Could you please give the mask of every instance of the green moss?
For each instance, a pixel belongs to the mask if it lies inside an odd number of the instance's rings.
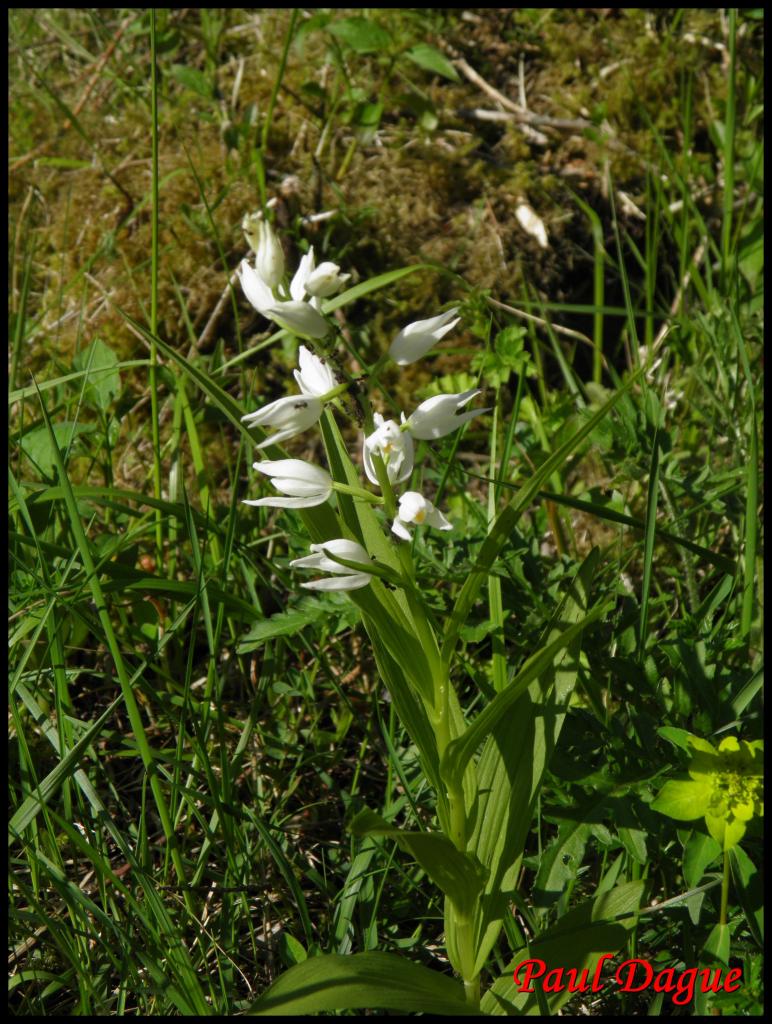
[[[727,86],[720,51],[705,43],[722,38],[716,10],[517,10],[478,9],[470,17],[381,10],[376,18],[395,38],[394,53],[424,39],[461,55],[496,89],[513,100],[518,97],[521,56],[527,107],[536,114],[593,121],[595,131],[544,128],[545,144],[535,144],[516,123],[480,122],[468,111],[495,104],[465,77],[455,84],[383,55],[346,53],[345,75],[323,31],[306,34],[301,48],[292,46],[264,157],[268,196],[276,196],[288,175],[297,181],[276,214],[294,253],[312,241],[319,253],[349,266],[360,279],[417,261],[435,263],[438,270],[409,277],[385,294],[345,311],[370,356],[375,356],[406,321],[428,315],[464,294],[458,278],[516,304],[527,288],[552,301],[585,301],[593,247],[589,227],[572,198],[576,190],[597,208],[607,237],[613,234],[602,178],[607,160],[615,185],[638,197],[644,188],[646,162],[658,158],[654,129],[676,150],[683,117],[683,89],[689,76],[693,82],[695,135],[705,138]],[[66,368],[76,350],[97,332],[124,360],[146,354],[111,302],[143,322],[148,316],[150,236],[149,94],[146,15],[125,33],[115,55],[69,130],[50,94],[54,90],[71,110],[78,107],[90,65],[84,54],[101,54],[118,26],[114,18],[69,11],[48,15],[84,47],[78,57],[19,11],[10,19],[17,73],[11,75],[12,164],[36,146],[48,145],[44,156],[26,161],[10,178],[10,219],[15,231],[25,199],[32,193],[19,232],[18,259],[34,245],[29,314],[39,324],[22,351],[20,374]],[[253,153],[270,97],[290,16],[289,11],[229,12],[218,32],[206,27],[195,10],[165,11],[159,18],[161,223],[160,328],[166,338],[186,351],[190,343],[186,317],[199,335],[245,248],[239,226],[244,212],[260,205]],[[384,109],[375,140],[353,144],[351,87]],[[218,325],[226,355],[236,354],[238,330],[255,331],[253,314],[241,300],[238,326],[229,308]],[[547,225],[551,246],[544,251],[519,227],[514,210],[522,197]],[[433,104],[439,126],[433,132],[421,128],[403,99],[407,90]],[[337,218],[316,229],[302,224],[303,215],[335,209]],[[198,72],[201,92],[184,84],[179,67]],[[90,161],[90,166],[51,166],[51,160]],[[139,372],[129,383],[141,391],[147,383]],[[623,226],[635,237],[640,225],[633,221]]]

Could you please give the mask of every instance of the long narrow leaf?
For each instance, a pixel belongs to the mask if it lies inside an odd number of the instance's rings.
[[[468,1014],[469,1007],[465,1000],[462,986],[451,978],[410,962],[392,953],[368,952],[348,956],[330,955],[312,958],[294,966],[282,974],[250,1009],[252,1015],[297,1015],[349,1009],[387,1009],[411,1013]]]
[[[518,520],[552,473],[561,467],[570,455],[614,407],[638,379],[642,371],[638,371],[630,376],[623,386],[581,427],[543,463],[520,489],[499,515],[481,548],[457,599],[445,633],[442,649],[443,660],[449,664],[461,628],[465,622],[494,561],[507,542]]]

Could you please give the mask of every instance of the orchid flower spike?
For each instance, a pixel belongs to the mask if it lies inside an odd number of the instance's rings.
[[[406,525],[426,525],[443,530],[452,530],[452,525],[430,500],[423,497],[418,491],[407,491],[400,497],[397,515],[392,524],[392,531],[403,540],[411,540],[411,533],[406,529]]]
[[[278,444],[304,431],[317,422],[321,416],[323,409],[323,403],[319,398],[309,395],[283,397],[254,412],[241,417],[242,422],[263,427],[277,428],[278,432],[260,443],[257,447],[262,448],[271,444]]]
[[[363,441],[363,462],[367,477],[372,483],[379,484],[373,461],[373,454],[379,454],[385,464],[389,480],[392,484],[404,481],[410,476],[414,463],[414,450],[413,439],[409,433],[401,431],[399,426],[394,420],[385,420],[381,414],[375,413],[373,418],[377,429]]]
[[[454,307],[432,318],[411,323],[401,330],[394,339],[389,350],[390,357],[399,365],[407,365],[416,361],[421,358],[431,349],[433,345],[459,323],[460,318],[455,317],[458,307]]]
[[[324,337],[329,333],[330,327],[320,311],[304,301],[293,299],[285,301],[275,298],[269,286],[258,271],[249,264],[247,260],[243,260],[237,271],[239,279],[247,299],[262,315],[294,334],[319,339]]]
[[[342,538],[338,538],[319,544],[309,545],[313,554],[291,561],[290,566],[296,568],[304,568],[336,574],[332,577],[315,580],[302,584],[303,588],[326,591],[359,589],[369,584],[372,578],[372,574],[345,566],[333,560],[329,555],[337,556],[364,565],[369,564],[370,560],[366,550],[357,542]]]
[[[466,422],[490,410],[489,408],[461,411],[462,407],[482,391],[473,389],[459,394],[443,394],[434,396],[420,404],[403,424],[402,429],[410,432],[414,438],[426,440],[437,439],[448,434]]]
[[[274,461],[254,462],[253,468],[269,476],[274,487],[288,497],[280,496],[268,497],[255,500],[244,500],[245,504],[260,507],[293,508],[304,508],[316,506],[325,502],[332,492],[332,479],[326,470],[298,459],[286,459]]]

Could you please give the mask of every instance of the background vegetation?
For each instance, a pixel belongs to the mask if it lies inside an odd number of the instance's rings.
[[[418,544],[425,592],[437,608],[447,607],[487,529],[488,512],[631,371],[645,364],[646,376],[532,507],[465,630],[467,676],[456,681],[467,709],[489,694],[492,651],[514,670],[537,641],[569,573],[594,544],[602,549],[601,586],[618,596],[613,620],[584,640],[584,674],[534,824],[517,907],[488,969],[497,978],[522,934],[553,919],[601,880],[646,879],[649,905],[626,951],[665,966],[715,962],[728,954],[707,941],[720,913],[720,854],[700,821],[681,826],[648,807],[662,781],[687,763],[660,727],[755,739],[761,735],[762,142],[762,27],[759,11],[702,9],[255,10],[185,9],[157,12],[153,82],[150,13],[126,8],[10,11],[9,343],[10,983],[15,1014],[236,1013],[286,967],[319,951],[398,950],[442,971],[441,912],[418,868],[389,842],[353,841],[343,821],[363,804],[425,827],[433,810],[419,766],[381,686],[355,608],[341,595],[304,595],[286,565],[306,549],[299,519],[239,504],[263,491],[249,468],[254,454],[195,380],[204,371],[246,412],[283,393],[297,344],[260,318],[228,281],[247,248],[239,225],[244,213],[269,205],[293,263],[309,243],[360,281],[415,263],[422,268],[336,312],[354,366],[368,367],[405,323],[462,303],[464,322],[434,360],[383,375],[404,408],[434,392],[482,385],[494,412],[426,457],[423,474],[442,494],[456,531]],[[682,1012],[761,1013],[760,827],[752,822],[733,876],[728,919],[732,964],[744,968],[741,992],[703,998]],[[578,1013],[672,1013],[663,996],[622,997],[611,991],[568,1004]],[[515,212],[525,202],[546,225],[547,247],[524,229]],[[158,356],[148,330],[187,357],[187,371]],[[314,439],[298,438],[287,449],[303,459],[319,457]]]

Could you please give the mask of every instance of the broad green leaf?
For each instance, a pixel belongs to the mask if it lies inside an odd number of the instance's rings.
[[[355,835],[382,835],[394,839],[403,850],[413,856],[426,873],[451,901],[461,916],[467,917],[471,914],[475,902],[485,883],[488,873],[475,856],[458,850],[451,840],[441,832],[414,832],[402,830],[392,825],[371,810],[365,809],[357,814],[348,826]]]
[[[306,961],[308,957],[305,947],[290,933],[286,931],[282,931],[279,936],[279,952],[284,962],[293,965]]]
[[[197,69],[178,64],[172,64],[169,70],[169,75],[176,80],[179,84],[206,99],[212,99],[212,86],[209,80],[205,74]]]
[[[698,886],[707,867],[720,856],[722,851],[720,845],[710,836],[703,832],[693,830],[686,844],[683,857],[683,870],[684,880],[691,889]]]
[[[651,808],[674,819],[687,821],[705,816],[713,790],[712,780],[697,781],[690,779],[674,779],[666,782],[655,800],[650,804]]]
[[[84,391],[86,400],[101,411],[106,411],[111,402],[120,394],[121,383],[118,358],[112,350],[99,339],[95,339],[86,349],[76,355],[73,360],[73,366],[76,371],[86,371],[88,375]]]
[[[647,863],[646,832],[639,829],[623,826],[619,826],[617,832],[622,844],[629,855],[640,864]]]
[[[547,667],[497,720],[485,744],[477,766],[478,796],[469,848],[491,872],[476,915],[477,953],[476,969],[481,970],[498,935],[504,915],[509,912],[508,895],[516,881],[524,848],[544,774],[561,731],[565,709],[576,681],[581,637],[578,633],[574,640],[550,661]],[[553,619],[547,639],[560,638],[565,623],[576,623],[587,611],[592,580],[598,563],[598,550],[594,549],[579,569]],[[505,691],[495,698],[493,704],[504,696]]]
[[[339,19],[325,26],[326,31],[332,34],[358,53],[376,53],[386,50],[392,42],[390,33],[372,20],[359,16]]]
[[[311,958],[289,969],[277,979],[249,1010],[251,1015],[297,1015],[349,1009],[381,1009],[401,1011],[405,1013],[468,1014],[469,1010],[461,984],[447,976],[406,960],[392,953],[368,952],[348,956],[328,955]]]
[[[452,63],[437,49],[426,43],[419,43],[403,53],[404,57],[423,69],[440,75],[451,81],[456,82],[460,81],[458,73]]]
[[[656,730],[660,736],[668,741],[678,748],[691,755],[691,749],[689,742],[693,735],[686,730],[677,727],[663,726]]]
[[[54,442],[46,426],[42,425],[24,434],[21,439],[21,448],[45,477],[52,477],[57,463],[57,456],[53,446]],[[57,447],[68,457],[72,454],[73,441],[81,435],[94,432],[96,425],[64,421],[52,425],[53,436]]]
[[[513,978],[514,971],[528,959],[540,959],[545,962],[547,971],[576,969],[578,979],[586,969],[590,982],[602,954],[614,954],[625,945],[628,931],[634,926],[645,882],[637,881],[623,884],[569,911],[555,925],[539,936],[510,963],[505,972],[484,995],[480,1005],[483,1012],[493,1015],[541,1015],[536,993],[520,992]],[[572,995],[566,988],[564,992],[544,992],[550,1013],[555,1014]],[[530,987],[540,984],[537,978]]]
[[[543,853],[533,888],[532,900],[537,912],[537,917],[542,918],[546,912],[561,896],[570,882],[575,881],[583,858],[587,841],[590,835],[591,826],[585,822],[569,820],[561,823],[557,837]]]
[[[709,958],[714,958],[728,966],[730,953],[731,941],[731,935],[728,924],[717,923],[712,929],[703,947],[703,955]]]
[[[246,653],[257,648],[268,640],[278,636],[294,635],[307,626],[317,622],[327,615],[327,609],[320,605],[308,607],[302,610],[294,610],[278,613],[255,624],[239,643],[239,653]]]

